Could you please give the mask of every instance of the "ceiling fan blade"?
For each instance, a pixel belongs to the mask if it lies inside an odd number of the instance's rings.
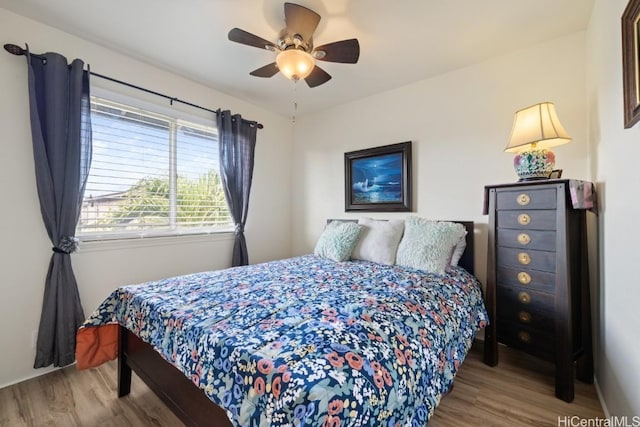
[[[267,40],[261,38],[253,34],[238,28],[234,28],[228,32],[228,36],[229,40],[246,45],[254,47],[263,49],[267,49],[270,47],[277,49],[274,43]]]
[[[326,44],[315,48],[314,51],[314,56],[319,60],[341,63],[357,63],[359,58],[360,49],[358,40],[354,38]],[[324,55],[320,53],[324,51]]]
[[[310,75],[305,78],[306,82],[310,88],[313,88],[320,85],[325,83],[331,79],[330,75],[318,66],[315,66],[313,70]]]
[[[318,25],[321,18],[319,14],[305,7],[292,3],[284,3],[285,20],[288,33],[292,36],[299,34],[305,42],[308,42],[311,38]]]
[[[279,70],[275,62],[272,63],[257,69],[251,72],[250,75],[258,77],[262,77],[266,78],[271,77],[279,72]]]

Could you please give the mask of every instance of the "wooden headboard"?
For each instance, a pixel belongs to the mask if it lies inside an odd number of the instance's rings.
[[[458,264],[470,273],[474,274],[474,221],[453,221],[451,222],[459,223],[463,225],[467,231],[466,238],[466,247],[465,251]],[[358,222],[358,219],[327,219],[327,224],[333,221],[352,222]]]

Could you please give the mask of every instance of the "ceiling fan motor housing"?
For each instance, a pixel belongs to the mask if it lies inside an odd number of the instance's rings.
[[[287,28],[283,28],[280,32],[278,40],[277,45],[281,50],[285,50],[293,48],[299,49],[304,51],[308,53],[311,53],[313,49],[313,38],[311,37],[306,42],[300,34],[294,34],[292,35],[288,33]]]

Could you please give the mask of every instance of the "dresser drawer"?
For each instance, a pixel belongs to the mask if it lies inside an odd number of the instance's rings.
[[[497,329],[497,336],[499,341],[509,346],[554,362],[554,333],[540,331],[521,325],[507,321],[498,322]]]
[[[556,243],[556,232],[554,231],[531,230],[515,229],[503,229],[499,228],[497,231],[497,245],[507,247],[529,249],[538,250],[555,251]]]
[[[554,273],[535,270],[527,268],[516,268],[499,266],[496,273],[497,277],[497,282],[503,285],[512,286],[517,286],[549,293],[554,293],[555,289],[556,277]]]
[[[503,247],[497,247],[497,267],[505,266],[508,267],[521,268],[525,267],[529,269],[544,271],[554,273],[556,270],[556,253],[554,252],[530,250],[525,250]]]
[[[557,214],[555,210],[505,210],[497,212],[497,228],[504,228],[528,230],[556,230],[556,216]]]
[[[513,286],[504,286],[498,283],[496,288],[497,292],[496,296],[498,307],[501,305],[511,305],[517,310],[531,310],[539,312],[554,312],[554,295],[532,290],[526,288]]]
[[[536,209],[545,209],[552,210],[556,209],[557,201],[556,188],[534,189],[531,187],[526,187],[515,190],[497,190],[497,201],[496,210],[503,210]]]
[[[555,330],[555,326],[553,312],[549,312],[542,310],[535,310],[528,308],[517,307],[513,305],[502,305],[497,307],[497,317],[499,323],[506,321],[521,326],[548,333],[553,334]]]

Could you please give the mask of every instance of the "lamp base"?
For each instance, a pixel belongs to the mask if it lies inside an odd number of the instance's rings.
[[[555,162],[555,155],[552,151],[545,149],[532,148],[517,154],[514,159],[514,167],[519,177],[519,182],[533,180],[548,179],[554,168]]]

